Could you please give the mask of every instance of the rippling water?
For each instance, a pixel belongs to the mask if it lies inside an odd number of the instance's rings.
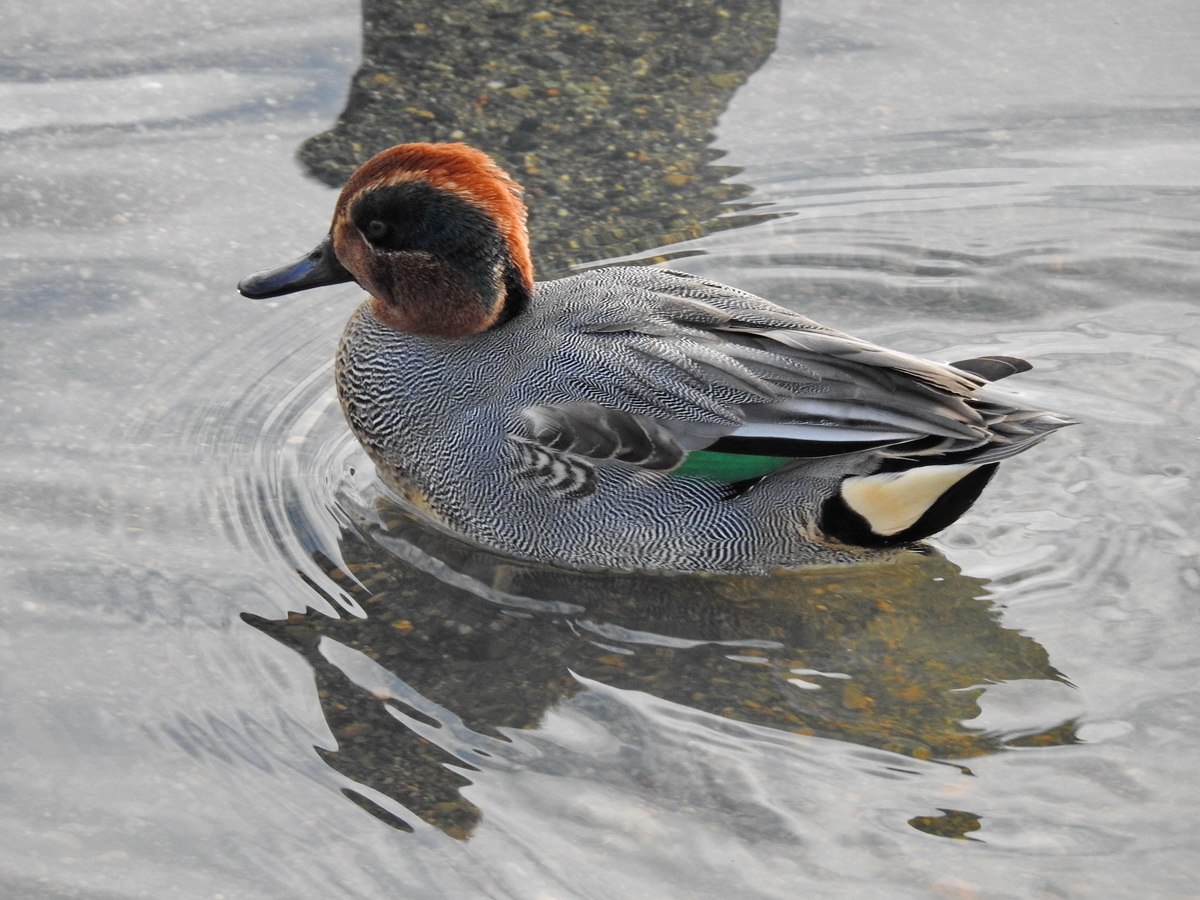
[[[0,886],[5,896],[696,896],[747,895],[1184,896],[1194,889],[1200,566],[1193,470],[1200,445],[1200,110],[1199,16],[1186,1],[1128,11],[1118,5],[906,7],[784,3],[776,53],[733,97],[712,140],[746,196],[726,227],[689,242],[655,247],[653,222],[628,251],[753,290],[830,324],[909,351],[948,359],[1005,351],[1036,363],[1012,390],[1082,422],[1006,466],[975,509],[920,554],[898,564],[755,578],[602,576],[564,573],[501,558],[424,528],[391,505],[340,419],[329,369],[337,333],[359,296],[349,287],[255,305],[232,293],[239,276],[306,248],[326,225],[334,194],[300,175],[295,149],[335,119],[357,63],[354,6],[211,3],[177,8],[139,2],[13,15],[0,82],[0,223],[3,227],[0,482],[4,591]]]

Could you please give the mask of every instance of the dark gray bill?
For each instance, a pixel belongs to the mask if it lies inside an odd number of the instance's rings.
[[[352,281],[353,277],[338,261],[333,251],[331,238],[327,237],[308,254],[294,261],[279,267],[255,273],[241,280],[238,285],[239,292],[248,298],[263,299],[279,296],[316,287]]]

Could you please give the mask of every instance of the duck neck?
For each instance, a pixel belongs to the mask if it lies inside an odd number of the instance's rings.
[[[501,300],[499,314],[490,327],[495,328],[505,324],[519,316],[528,306],[531,299],[531,287],[527,285],[523,276],[514,266],[510,266],[505,275],[504,282],[504,292]]]
[[[512,320],[527,307],[530,293],[515,270],[504,278],[501,284],[490,288],[490,296],[480,295],[478,282],[467,278],[455,268],[422,254],[412,254],[399,269],[403,277],[387,278],[385,283],[363,284],[371,293],[370,308],[373,316],[395,330],[423,336],[456,339],[479,334]]]

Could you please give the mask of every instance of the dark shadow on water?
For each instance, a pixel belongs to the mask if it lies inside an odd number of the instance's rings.
[[[971,812],[944,808],[937,810],[942,814],[938,816],[921,816],[910,819],[907,824],[919,831],[939,837],[961,840],[976,841],[980,839],[969,836],[971,832],[978,831],[981,827],[981,817]]]
[[[322,752],[328,763],[368,790],[352,799],[393,825],[408,829],[404,810],[458,837],[469,837],[482,812],[459,794],[476,770],[500,764],[507,729],[534,729],[548,708],[584,689],[577,676],[621,689],[640,691],[722,717],[800,734],[836,739],[925,760],[964,760],[1011,746],[1045,746],[1075,742],[1073,721],[1011,741],[963,725],[977,715],[981,685],[1019,679],[1065,681],[1036,640],[999,624],[999,612],[986,600],[986,582],[964,575],[941,555],[914,553],[894,563],[782,573],[770,577],[680,576],[569,572],[501,557],[430,529],[388,506],[385,522],[344,529],[339,543],[346,569],[317,560],[365,616],[333,617],[310,609],[279,622],[246,615],[246,621],[302,653],[313,664],[323,709],[338,746]],[[374,790],[403,808],[387,810],[367,795]]]
[[[710,146],[712,130],[734,93],[774,50],[779,21],[779,0],[658,0],[652,3],[543,3],[532,0],[489,0],[447,3],[442,0],[364,0],[363,62],[352,83],[347,104],[334,127],[305,141],[299,156],[312,175],[332,186],[340,186],[356,166],[379,150],[401,142],[463,140],[489,153],[526,187],[534,254],[541,278],[552,277],[578,265],[681,241],[721,228],[771,217],[767,212],[728,217],[732,203],[748,195],[750,188],[728,182],[737,169],[712,164],[722,153]]]

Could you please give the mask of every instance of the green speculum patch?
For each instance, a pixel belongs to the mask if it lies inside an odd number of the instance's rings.
[[[731,483],[762,477],[793,461],[792,457],[726,453],[713,451],[698,450],[690,453],[682,464],[671,474],[727,483]]]

